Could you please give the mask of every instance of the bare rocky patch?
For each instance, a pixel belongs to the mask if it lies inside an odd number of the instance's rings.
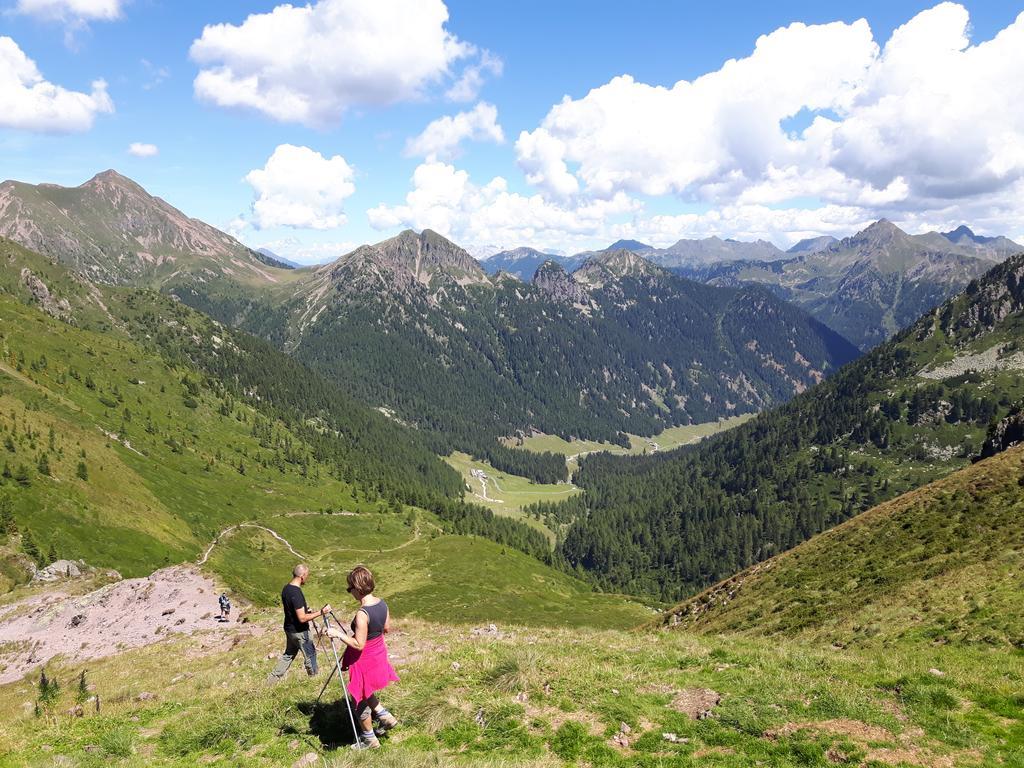
[[[683,713],[696,720],[705,719],[710,716],[713,709],[721,702],[722,696],[714,690],[705,688],[693,688],[681,691],[676,694],[669,706],[673,710]]]
[[[110,656],[127,649],[150,645],[172,635],[205,632],[221,634],[236,630],[240,616],[237,612],[229,622],[221,623],[216,620],[218,591],[214,582],[193,567],[177,566],[159,570],[147,577],[117,581],[76,597],[64,589],[54,589],[6,606],[0,619],[0,684],[17,680],[59,656],[66,662],[73,663]]]

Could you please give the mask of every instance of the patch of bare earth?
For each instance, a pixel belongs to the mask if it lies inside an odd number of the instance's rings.
[[[674,710],[686,714],[692,719],[704,719],[710,716],[711,712],[721,701],[721,694],[713,690],[705,688],[692,688],[678,692],[668,706]]]
[[[217,622],[217,588],[213,581],[192,566],[176,566],[156,571],[148,577],[117,581],[76,597],[59,586],[7,606],[0,618],[0,684],[15,681],[57,656],[70,663],[111,656],[125,649],[148,646],[172,635],[204,633],[204,638],[210,635],[237,634],[239,617],[236,609],[230,622]]]

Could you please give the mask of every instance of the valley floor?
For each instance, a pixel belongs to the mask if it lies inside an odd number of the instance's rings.
[[[456,624],[397,619],[388,643],[402,682],[383,692],[382,699],[402,720],[378,754],[354,754],[348,748],[347,716],[332,681],[324,707],[314,702],[325,677],[307,679],[297,661],[283,683],[270,688],[264,680],[282,646],[276,612],[263,609],[230,628],[175,638],[82,665],[51,662],[47,671],[62,687],[51,708],[35,715],[36,677],[0,687],[0,764],[13,766],[372,765],[397,766],[755,766],[899,765],[950,768],[957,766],[1015,766],[1024,764],[1024,710],[1020,693],[1024,656],[1010,649],[899,644],[847,650],[772,639],[700,637],[678,632],[612,631]],[[75,709],[78,676],[84,669],[89,690],[79,711]]]

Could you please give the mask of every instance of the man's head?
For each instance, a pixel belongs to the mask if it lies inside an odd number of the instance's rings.
[[[298,580],[300,585],[304,584],[307,581],[309,573],[309,569],[307,565],[303,564],[298,564],[293,569],[293,579]]]

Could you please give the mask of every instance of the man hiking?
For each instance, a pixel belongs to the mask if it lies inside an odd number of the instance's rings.
[[[282,590],[281,596],[284,615],[284,629],[286,637],[286,647],[278,662],[268,677],[268,682],[277,682],[285,675],[298,652],[303,652],[305,670],[310,677],[316,675],[318,670],[315,646],[310,637],[309,622],[331,612],[330,604],[318,611],[310,612],[301,588],[308,580],[309,568],[304,564],[298,564],[293,570],[293,578]]]
[[[230,610],[231,608],[230,601],[225,592],[219,596],[218,600],[220,611],[220,615],[217,620],[224,622],[229,621]]]

